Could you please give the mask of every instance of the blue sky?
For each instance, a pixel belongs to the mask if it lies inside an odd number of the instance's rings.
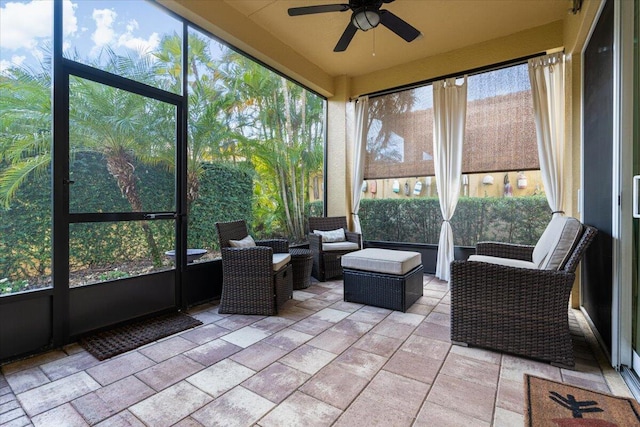
[[[154,4],[141,0],[64,0],[64,48],[76,48],[83,58],[92,59],[104,46],[110,46],[117,51],[129,48],[150,51],[157,46],[163,35],[181,31],[180,23],[173,19]],[[52,30],[53,1],[49,0],[0,0],[0,71],[6,69],[10,64],[36,67],[43,54],[42,47],[51,42]]]

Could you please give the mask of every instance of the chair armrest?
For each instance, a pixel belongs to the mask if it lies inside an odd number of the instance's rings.
[[[362,247],[361,241],[362,237],[360,233],[353,232],[351,231],[346,231],[345,229],[345,236],[347,241],[351,242],[356,243],[361,247]]]
[[[221,248],[224,275],[228,270],[233,271],[239,268],[237,273],[241,275],[247,272],[247,269],[258,270],[264,269],[270,274],[273,269],[273,251],[270,247],[262,246],[242,248]]]
[[[527,261],[531,261],[534,247],[535,246],[527,245],[512,244],[496,242],[478,242],[476,248],[476,254],[481,255],[515,259]]]
[[[289,243],[287,239],[267,239],[265,240],[260,240],[256,241],[256,245],[258,246],[271,247],[274,253],[285,253],[289,252]]]
[[[312,252],[317,253],[322,252],[322,236],[311,233],[308,234],[309,247]]]
[[[450,284],[452,305],[463,302],[488,309],[493,306],[497,314],[501,312],[507,313],[513,310],[521,310],[523,315],[532,310],[551,310],[553,305],[561,313],[566,314],[568,301],[575,277],[574,273],[564,271],[529,269],[479,262],[457,260],[451,263],[451,279]]]

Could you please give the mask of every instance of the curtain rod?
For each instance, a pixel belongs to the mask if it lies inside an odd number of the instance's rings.
[[[420,81],[399,86],[383,90],[360,95],[354,98],[349,98],[350,102],[355,101],[360,96],[368,96],[369,98],[373,98],[401,91],[408,90],[423,86],[436,81],[454,77],[460,77],[466,75],[472,75],[507,67],[505,66],[516,65],[527,62],[528,60],[545,55],[547,52],[542,52],[498,63],[449,74],[442,76]]]

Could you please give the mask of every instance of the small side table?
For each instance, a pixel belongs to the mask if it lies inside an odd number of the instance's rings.
[[[310,285],[311,272],[313,263],[312,250],[299,248],[293,248],[289,250],[291,256],[291,260],[293,275],[293,289],[296,290],[308,288]]]

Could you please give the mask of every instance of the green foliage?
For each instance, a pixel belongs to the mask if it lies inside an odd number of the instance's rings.
[[[250,225],[253,218],[252,206],[253,188],[253,175],[250,165],[242,164],[238,166],[226,163],[218,163],[214,164],[203,164],[203,173],[201,177],[199,195],[191,207],[188,228],[188,246],[192,248],[205,248],[209,250],[219,250],[217,235],[214,224],[218,222],[238,220],[242,219],[247,220]]]
[[[458,246],[474,246],[479,241],[489,240],[523,244],[535,244],[551,218],[551,213],[544,195],[529,197],[495,198],[461,198],[458,202],[456,210],[451,222],[454,234],[454,243]],[[364,239],[371,240],[438,244],[442,220],[438,198],[393,199],[361,199],[359,215]]]

